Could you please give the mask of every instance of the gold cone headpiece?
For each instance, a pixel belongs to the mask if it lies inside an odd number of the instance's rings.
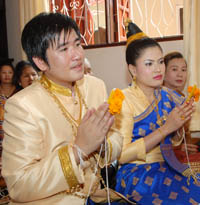
[[[125,23],[126,33],[127,37],[127,41],[126,46],[128,47],[129,44],[134,41],[140,39],[144,38],[148,38],[148,36],[134,23],[129,19],[127,19]]]

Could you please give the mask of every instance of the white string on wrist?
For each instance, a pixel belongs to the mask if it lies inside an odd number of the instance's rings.
[[[79,158],[81,168],[82,167],[84,167],[85,163],[83,157],[84,156],[86,158],[88,158],[88,155],[84,153],[78,145],[74,144],[73,147],[76,148],[77,154]]]
[[[97,163],[95,167],[94,175],[96,176],[96,174],[98,170],[99,163],[101,154],[103,149],[103,144],[101,144],[100,150],[98,156]],[[94,177],[93,180],[92,179],[90,185],[89,190],[87,196],[87,198],[85,202],[85,204],[87,204],[88,198],[90,195],[93,183],[94,183]]]

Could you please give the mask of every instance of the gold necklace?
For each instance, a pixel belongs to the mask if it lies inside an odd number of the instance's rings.
[[[0,94],[6,98],[7,99],[12,95],[15,90],[15,86],[13,84],[7,95],[5,94],[1,85],[0,86]]]
[[[51,81],[44,75],[43,74],[40,80],[41,85],[43,86],[52,97],[58,106],[62,113],[66,119],[68,121],[69,121],[72,127],[72,129],[74,137],[77,135],[77,129],[80,124],[82,116],[82,103],[87,111],[88,108],[76,84],[75,85],[75,90],[77,93],[77,94],[79,101],[80,108],[79,111],[79,118],[76,120],[63,105],[56,95],[53,93],[58,91],[56,90],[58,89],[54,89],[56,85],[55,82],[53,86],[50,85],[52,85],[52,81]],[[60,89],[59,93],[65,95],[66,95],[67,92],[61,92],[61,90]],[[67,89],[62,88],[65,90]],[[67,96],[69,96],[68,94]]]
[[[81,121],[82,113],[82,103],[87,111],[88,108],[83,97],[82,96],[76,84],[75,85],[75,90],[77,93],[79,101],[80,106],[80,110],[79,119],[77,120],[75,120],[73,116],[67,110],[53,92],[57,92],[53,89],[52,90],[52,86],[47,86],[51,84],[51,82],[47,77],[43,75],[39,81],[41,84],[53,98],[62,112],[65,117],[67,121],[69,121],[72,127],[72,131],[75,138],[77,134],[77,129]],[[95,174],[97,178],[99,178],[94,184],[90,193],[92,193],[91,194],[95,192],[99,185],[100,178],[100,170],[99,168],[96,174]],[[63,191],[59,193],[62,193],[71,194],[86,200],[88,196],[85,194],[84,193],[80,195],[79,193],[74,193],[66,191]],[[91,167],[93,173],[95,173],[94,166]],[[79,186],[78,189],[75,191],[79,192],[80,190]],[[59,93],[63,94],[60,89]],[[93,155],[91,155],[88,160],[90,161],[90,157]],[[96,161],[95,157],[92,158]]]
[[[155,93],[154,97],[155,95],[155,105],[153,109],[155,110],[157,117],[157,119],[156,123],[161,127],[164,123],[166,121],[167,117],[164,112],[162,118],[159,113],[158,102],[159,104],[157,97]]]

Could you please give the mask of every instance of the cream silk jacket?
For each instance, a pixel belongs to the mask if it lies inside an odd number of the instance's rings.
[[[2,173],[6,181],[11,199],[11,204],[46,205],[61,205],[65,204],[76,205],[84,204],[85,199],[81,195],[87,195],[89,191],[92,182],[91,194],[98,197],[99,178],[94,175],[94,168],[99,154],[93,155],[85,164],[87,165],[83,168],[76,164],[72,148],[67,144],[74,141],[74,136],[71,125],[64,115],[56,102],[38,80],[30,86],[21,91],[8,100],[5,107],[5,119],[3,127],[5,132],[3,144],[3,166]],[[77,82],[78,87],[83,98],[88,108],[96,108],[105,101],[107,100],[107,95],[105,86],[103,81],[92,76],[85,76],[82,80]],[[122,138],[120,134],[112,129],[107,136],[108,152],[108,159],[110,162],[118,158],[120,154],[122,145]],[[79,103],[75,105],[71,96],[66,96],[56,93],[56,97],[61,101],[64,106],[72,115],[77,117],[77,109],[80,109]],[[82,105],[82,118],[86,111],[86,107]],[[105,159],[101,157],[99,163],[103,166]]]

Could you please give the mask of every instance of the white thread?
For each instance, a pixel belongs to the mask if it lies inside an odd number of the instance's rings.
[[[186,140],[185,135],[185,130],[183,126],[182,131],[183,131],[183,135],[185,150],[186,156],[189,168],[191,172],[196,179],[200,179],[200,177],[194,173],[191,167],[190,161],[189,158],[189,154],[188,153]],[[179,137],[181,137],[179,132],[177,129],[177,133]]]
[[[86,156],[84,157],[88,158],[88,155],[87,155],[82,151],[78,145],[74,144],[73,146],[76,148],[78,157],[79,157],[80,165],[82,167],[84,167],[85,162],[84,161],[82,157],[82,156]]]
[[[97,163],[95,169],[94,173],[95,177],[98,169],[99,168],[97,168],[99,164],[100,158],[102,151],[103,146],[101,143],[101,145],[98,157]],[[94,177],[93,180],[92,179],[90,185],[89,190],[87,196],[87,198],[85,202],[85,204],[87,204],[88,198],[90,194],[92,188]]]
[[[108,165],[107,167],[108,163],[108,159],[107,156],[108,158],[107,147],[106,136],[105,138],[105,151],[106,165],[105,167],[106,171],[106,181],[107,195],[107,200],[109,205],[110,205],[110,192],[109,188],[108,173]]]

